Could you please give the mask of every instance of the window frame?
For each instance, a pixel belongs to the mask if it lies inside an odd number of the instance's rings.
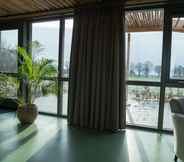
[[[62,77],[62,66],[64,55],[64,40],[65,32],[64,34],[65,26],[65,20],[68,19],[73,19],[73,16],[61,16],[59,17],[46,18],[42,18],[30,21],[29,22],[30,29],[27,29],[31,32],[29,40],[31,43],[32,39],[32,24],[35,23],[44,22],[59,21],[60,26],[59,27],[59,37],[58,54],[58,73],[57,77],[47,78],[43,78],[43,80],[53,80],[57,82],[56,84],[58,84],[57,103],[57,112],[55,115],[55,113],[39,111],[40,114],[55,116],[60,117],[67,118],[67,115],[63,115],[62,112],[63,106],[63,98],[61,88],[62,90],[64,82],[68,82],[68,86],[69,84],[69,76],[67,77]],[[68,106],[67,109],[68,111]]]
[[[168,69],[167,78],[168,86],[171,86],[169,85],[173,86],[175,84],[177,87],[178,85],[179,84],[184,86],[184,78],[182,79],[177,79],[171,78],[170,74],[171,70],[171,57],[172,53],[170,50],[170,55],[168,61]],[[184,10],[182,13],[179,9],[177,13],[177,11],[171,11],[174,13],[171,13],[169,19],[170,17],[170,23],[172,23],[172,19],[175,18],[184,17]],[[170,49],[172,49],[172,35],[173,37],[172,30],[172,25],[170,31],[170,39],[171,37],[170,42]]]
[[[160,89],[160,94],[159,107],[158,113],[157,117],[158,115],[157,122],[158,120],[157,127],[154,127],[145,125],[133,124],[127,123],[127,126],[134,127],[150,129],[155,130],[162,130],[162,126],[163,124],[161,122],[162,114],[160,113],[162,113],[160,109],[161,109],[160,107],[162,106],[161,103],[161,98],[162,92],[161,94],[162,80],[163,71],[162,73],[163,66],[162,68],[163,61],[164,57],[163,59],[163,53],[164,53],[163,49],[164,45],[164,34],[165,36],[164,32],[165,24],[163,19],[163,26],[162,33],[163,31],[162,40],[162,44],[161,61],[161,69],[160,80],[158,81],[146,81],[142,80],[144,81],[138,80],[128,80],[128,78],[127,77],[126,84],[128,86],[133,85],[138,86],[142,86],[159,87]],[[129,9],[125,10],[125,12],[129,12],[137,10],[147,10],[158,9],[162,9],[164,12],[164,20],[165,18],[165,13],[167,9],[166,8],[162,6],[157,6],[159,7],[153,6],[155,7],[149,7],[141,8],[137,7],[139,8]]]
[[[154,128],[137,125],[131,125],[127,124],[128,127],[151,130],[152,131],[163,131],[169,133],[173,133],[173,130],[163,128],[164,114],[165,93],[166,88],[184,88],[184,78],[183,80],[171,79],[170,76],[170,70],[171,56],[172,36],[172,18],[175,17],[184,17],[184,12],[183,10],[184,4],[180,4],[172,5],[174,4],[169,5],[163,4],[164,5],[146,6],[140,6],[136,7],[136,6],[126,8],[125,11],[143,10],[156,9],[163,8],[164,10],[164,14],[163,35],[163,43],[162,50],[161,77],[160,82],[156,83],[157,82],[147,81],[139,81],[127,80],[126,83],[128,85],[139,85],[152,86],[156,86],[160,87],[160,100],[158,118],[158,128]]]
[[[17,30],[18,32],[18,39],[17,37],[18,41],[17,44],[18,46],[22,46],[24,43],[23,36],[24,38],[23,28],[24,24],[21,22],[13,23],[15,22],[10,22],[6,23],[0,23],[0,31],[7,30]],[[11,77],[17,78],[18,71],[15,73],[4,72],[0,71],[0,74],[4,74]],[[19,66],[19,55],[17,55],[17,70]],[[7,97],[3,99],[13,99],[13,100],[17,98],[13,98]],[[18,88],[17,90],[17,95],[18,93]]]

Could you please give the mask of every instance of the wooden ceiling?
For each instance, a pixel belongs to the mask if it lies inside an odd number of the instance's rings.
[[[104,1],[105,3],[105,0],[0,0],[0,18],[3,17],[15,16],[20,15],[40,13],[45,12],[57,10],[61,9],[72,8],[83,5],[93,3],[98,3]],[[160,0],[127,0],[126,3],[129,4],[142,3],[149,2],[155,2],[162,1]],[[162,0],[163,1],[165,0]]]

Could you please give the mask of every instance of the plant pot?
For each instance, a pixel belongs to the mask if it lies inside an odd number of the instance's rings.
[[[17,116],[19,120],[21,123],[22,124],[30,124],[34,123],[34,122],[36,119],[38,114],[38,110],[36,105],[34,104],[26,104],[28,105],[20,106],[18,107],[17,112]]]

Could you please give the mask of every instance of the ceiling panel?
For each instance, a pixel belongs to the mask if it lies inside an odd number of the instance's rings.
[[[5,0],[0,0],[0,17],[20,15],[30,14],[34,13],[43,12],[52,11],[60,9],[69,8],[74,8],[74,7],[86,4],[100,2],[106,0]],[[150,2],[161,1],[159,0],[129,0],[125,3],[130,4],[141,3]]]

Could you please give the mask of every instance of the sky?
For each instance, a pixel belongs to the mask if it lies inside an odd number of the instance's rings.
[[[131,37],[130,54],[130,62],[134,62],[135,64],[139,62],[151,61],[154,65],[161,65],[162,48],[163,42],[162,43],[163,36],[163,32],[139,32],[135,33],[131,33]],[[173,32],[172,35],[172,40],[171,57],[172,63],[170,63],[174,66],[175,64],[180,65],[184,65],[184,33],[177,32]]]
[[[59,21],[48,21],[50,22],[46,22],[34,23],[32,27],[32,39],[33,41],[37,40],[38,41],[43,45],[44,49],[42,53],[41,52],[41,57],[46,57],[53,60],[56,60],[56,64],[57,64],[59,49],[59,25],[60,27]],[[66,19],[65,22],[65,32],[64,45],[64,49],[65,61],[69,62],[70,56],[71,42],[72,36],[73,20],[71,19]]]
[[[35,23],[32,25],[36,27],[49,28],[58,28],[59,24],[59,20],[57,21],[53,21],[45,22]],[[73,25],[73,20],[71,19],[66,19],[65,22],[65,27],[69,29],[72,29]]]

